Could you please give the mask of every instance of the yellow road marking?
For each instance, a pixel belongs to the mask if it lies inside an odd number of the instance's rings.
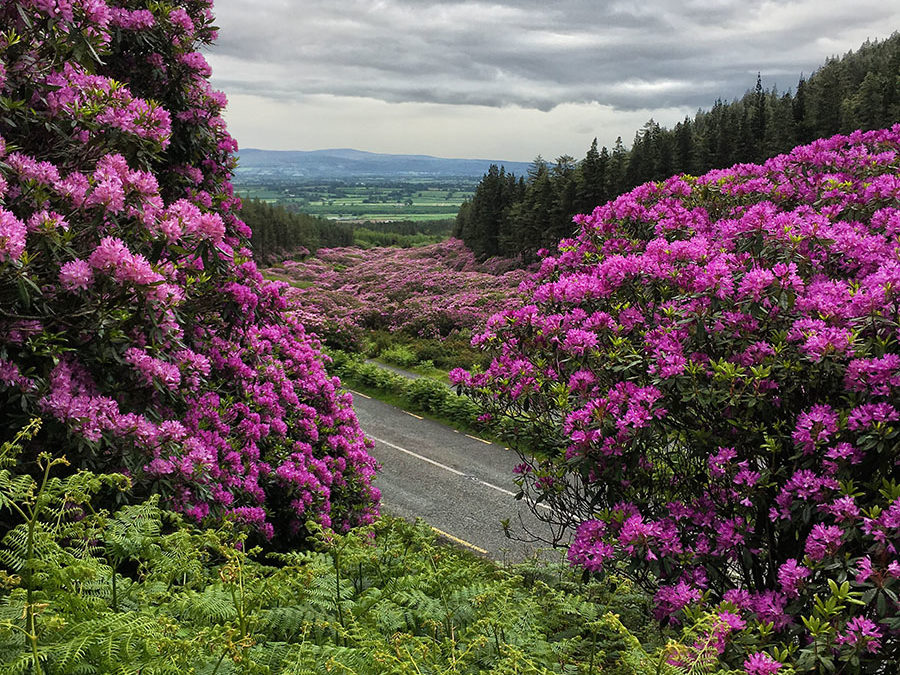
[[[371,399],[372,397],[366,395],[361,393],[354,390],[349,390],[352,394],[360,396],[366,399]]]
[[[416,415],[410,412],[404,410],[403,412],[408,415],[420,420],[424,419],[423,418],[423,417]]]
[[[430,526],[432,530],[441,536],[463,546],[464,546],[481,554],[487,555],[488,551],[457,537],[443,531],[433,526]]]
[[[491,442],[468,434],[466,434],[467,437],[485,444],[491,445],[492,443]]]

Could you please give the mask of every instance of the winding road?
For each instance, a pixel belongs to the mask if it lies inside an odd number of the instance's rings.
[[[518,562],[538,552],[545,558],[558,559],[559,553],[546,550],[549,545],[534,540],[534,534],[548,542],[552,536],[548,526],[533,515],[527,504],[513,499],[517,489],[513,482],[513,468],[519,462],[515,452],[404,411],[353,391],[355,410],[363,430],[375,443],[373,455],[382,466],[376,484],[382,492],[383,511],[404,518],[421,518],[446,539],[499,562]],[[513,539],[505,535],[502,520],[508,520]]]

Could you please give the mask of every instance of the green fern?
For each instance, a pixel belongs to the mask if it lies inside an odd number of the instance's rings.
[[[183,594],[177,603],[172,605],[173,614],[177,617],[193,623],[210,624],[223,624],[236,618],[237,614],[230,593],[220,585],[206,587],[202,592],[191,592]]]
[[[458,550],[438,545],[429,527],[388,518],[377,521],[369,533],[334,534],[310,524],[311,550],[263,556],[258,549],[243,550],[242,539],[232,529],[202,530],[161,509],[156,499],[124,507],[113,513],[91,510],[90,497],[106,486],[125,486],[123,477],[79,473],[56,479],[52,469],[63,461],[43,455],[31,470],[38,478],[22,472],[18,457],[26,437],[0,448],[0,507],[17,519],[0,541],[0,662],[5,672],[27,675],[172,674],[192,671],[198,675],[318,675],[324,672],[362,675],[493,674],[671,675],[677,671],[664,662],[668,653],[648,617],[648,600],[625,581],[613,576],[583,584],[565,567],[532,563],[522,571],[502,568]],[[718,667],[701,647],[693,675]]]

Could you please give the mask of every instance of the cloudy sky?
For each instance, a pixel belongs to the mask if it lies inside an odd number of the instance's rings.
[[[668,127],[719,98],[733,99],[754,86],[758,71],[766,88],[793,89],[801,73],[808,74],[827,58],[858,48],[866,39],[884,39],[900,27],[900,3],[889,0],[690,0],[685,2],[561,0],[215,0],[219,40],[208,56],[213,69],[213,84],[229,96],[226,119],[241,147],[307,150],[342,147],[379,152],[529,161],[539,154],[551,159],[566,152],[580,159],[594,137],[610,147],[621,134],[626,146],[649,117]]]

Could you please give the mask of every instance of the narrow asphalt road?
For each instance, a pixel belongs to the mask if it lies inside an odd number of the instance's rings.
[[[516,541],[538,538],[548,541],[553,537],[549,527],[532,514],[527,504],[514,499],[513,468],[519,462],[515,452],[467,435],[428,419],[424,419],[353,391],[354,407],[363,430],[375,443],[373,455],[382,467],[376,482],[383,495],[383,511],[404,518],[421,518],[446,538],[492,559],[503,562],[518,562],[549,547],[541,541]],[[513,538],[507,538],[501,521],[508,519]],[[544,550],[541,557],[558,559],[559,553]]]

